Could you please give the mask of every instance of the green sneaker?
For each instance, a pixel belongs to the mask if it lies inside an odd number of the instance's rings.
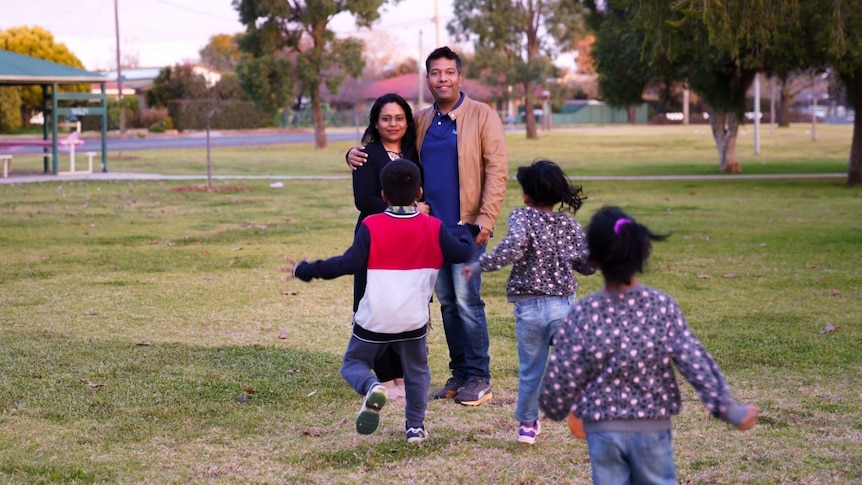
[[[355,420],[356,430],[359,434],[371,434],[376,430],[379,424],[379,412],[385,404],[387,399],[386,388],[379,384],[375,384],[368,392],[363,400],[362,407]]]

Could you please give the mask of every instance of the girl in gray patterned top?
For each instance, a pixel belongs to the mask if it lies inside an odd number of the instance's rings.
[[[744,430],[753,428],[758,411],[757,407],[738,404],[716,363],[691,331],[679,307],[669,295],[640,284],[635,275],[641,272],[651,251],[651,240],[664,240],[615,207],[605,207],[593,216],[586,233],[591,262],[599,268],[605,280],[605,288],[578,301],[556,337],[556,345],[550,358],[541,391],[540,406],[549,418],[562,421],[571,413],[582,420],[588,444],[594,483],[633,483],[672,484],[677,480],[671,445],[671,416],[679,414],[681,405],[680,392],[674,374],[674,366],[692,386],[709,411],[718,418]]]
[[[593,274],[595,270],[588,262],[585,233],[580,225],[569,213],[575,214],[582,204],[581,187],[572,185],[558,165],[548,160],[537,160],[531,165],[518,168],[517,179],[522,187],[525,207],[513,210],[508,218],[508,234],[491,252],[481,255],[479,260],[464,268],[463,273],[468,279],[473,275],[485,271],[494,271],[513,264],[507,286],[507,299],[514,304],[514,310],[519,360],[519,386],[515,417],[519,421],[518,442],[532,445],[541,431],[538,404],[540,386],[552,339],[573,304],[578,283],[572,269],[586,275]],[[561,211],[554,210],[558,204]]]

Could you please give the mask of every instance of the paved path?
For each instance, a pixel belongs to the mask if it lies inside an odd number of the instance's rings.
[[[9,173],[9,178],[0,178],[0,185],[28,183],[61,183],[69,181],[144,181],[151,180],[206,181],[207,177],[203,175],[167,175],[152,173],[128,173],[112,172],[104,173],[100,172],[91,174],[83,173],[57,175],[45,174],[17,174]],[[577,181],[643,180],[745,180],[768,179],[805,179],[828,178],[847,178],[847,173],[820,173],[818,174],[744,174],[722,175],[667,175],[645,176],[592,176],[572,177]],[[288,175],[213,175],[212,180],[347,180],[352,177],[349,173],[343,175],[325,176],[310,175],[306,176]]]

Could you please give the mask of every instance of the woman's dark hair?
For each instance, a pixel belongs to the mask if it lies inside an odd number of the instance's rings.
[[[416,201],[421,184],[421,175],[418,167],[414,162],[404,159],[398,158],[385,165],[381,172],[380,176],[383,193],[392,205],[403,206],[411,205]]]
[[[376,126],[380,116],[383,106],[392,103],[396,103],[401,107],[405,114],[407,124],[407,128],[404,136],[401,141],[401,153],[404,158],[414,158],[413,155],[416,149],[416,128],[411,107],[403,97],[395,93],[387,93],[377,98],[371,108],[369,116],[369,123],[362,137],[362,144],[366,145],[380,139],[380,135]]]
[[[631,277],[637,273],[642,273],[645,263],[651,253],[652,246],[651,241],[663,241],[669,236],[654,234],[645,226],[637,222],[619,208],[605,206],[594,214],[587,230],[587,241],[591,260],[601,271],[607,283],[631,285]]]
[[[522,188],[524,194],[530,197],[534,204],[542,206],[555,206],[560,203],[560,209],[567,208],[573,215],[581,207],[582,203],[587,197],[582,195],[582,187],[570,184],[568,177],[555,162],[544,159],[537,159],[529,166],[522,166],[518,168],[516,177]]]

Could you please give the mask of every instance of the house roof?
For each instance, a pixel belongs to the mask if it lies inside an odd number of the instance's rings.
[[[0,84],[10,85],[69,84],[84,84],[106,82],[107,78],[102,75],[73,67],[4,50],[0,50]]]

